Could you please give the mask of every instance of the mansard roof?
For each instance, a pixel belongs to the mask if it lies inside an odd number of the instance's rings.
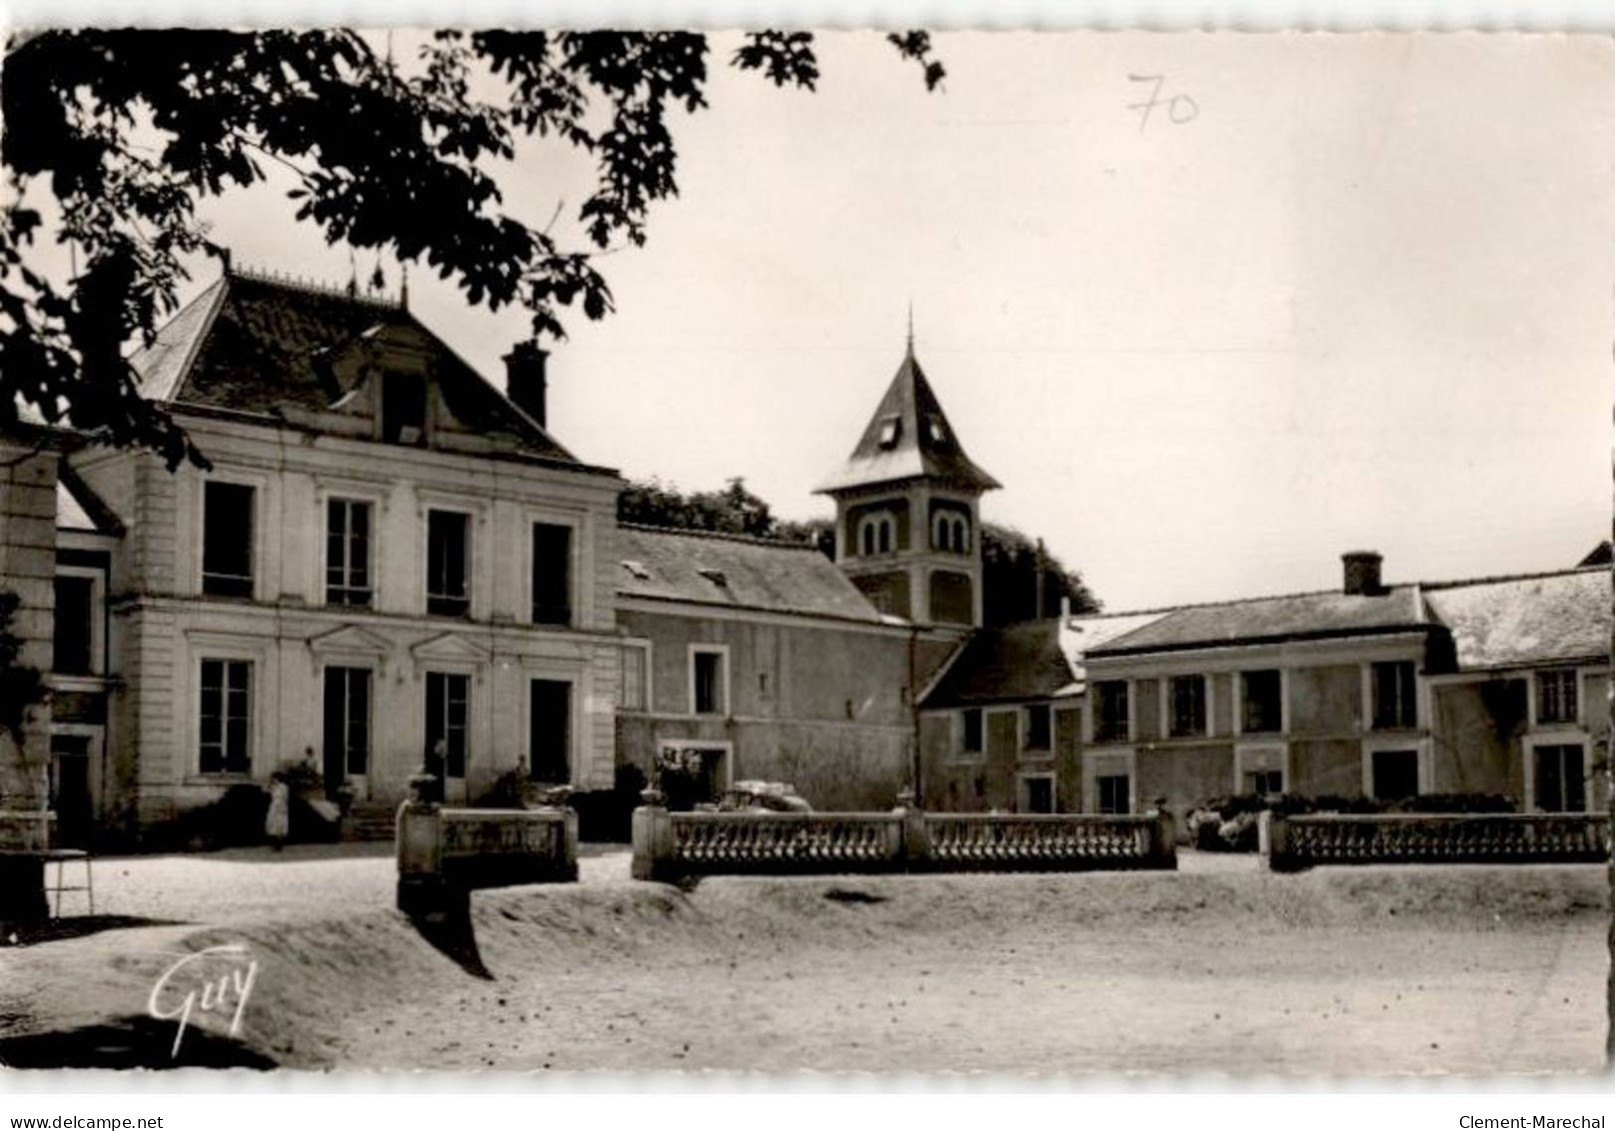
[[[888,622],[837,566],[814,547],[720,533],[620,524],[617,531],[617,593],[624,597],[753,611],[804,615],[879,624]]]
[[[833,494],[872,485],[930,478],[961,490],[979,493],[1002,485],[967,456],[916,358],[911,340],[904,358],[849,459],[815,489],[817,493]]]
[[[469,433],[506,441],[523,455],[570,463],[579,462],[562,445],[438,339],[401,304],[237,271],[223,274],[160,329],[154,342],[130,356],[143,397],[168,404],[276,415],[332,411],[361,384],[368,359],[388,341],[401,341],[425,356],[425,369],[455,421]]]

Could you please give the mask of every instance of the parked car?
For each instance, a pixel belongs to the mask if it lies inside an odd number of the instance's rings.
[[[756,781],[739,781],[733,783],[723,794],[716,806],[718,811],[739,812],[745,811],[794,812],[812,812],[812,806],[795,792],[794,787],[787,783]]]

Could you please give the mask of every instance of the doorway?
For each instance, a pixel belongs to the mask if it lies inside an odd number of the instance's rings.
[[[93,825],[93,805],[90,780],[90,758],[91,736],[79,734],[53,734],[50,740],[49,807],[56,814],[54,846],[83,849],[89,847]]]

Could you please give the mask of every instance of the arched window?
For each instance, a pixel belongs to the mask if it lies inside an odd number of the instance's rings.
[[[862,517],[859,526],[859,542],[863,556],[892,553],[894,549],[895,524],[891,515],[886,512],[879,512]]]
[[[940,550],[961,553],[966,553],[969,549],[969,530],[967,520],[961,516],[945,511],[937,513],[933,521],[933,548]]]

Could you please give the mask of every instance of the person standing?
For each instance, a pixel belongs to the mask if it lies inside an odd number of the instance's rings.
[[[283,777],[278,773],[272,776],[269,790],[270,800],[265,819],[265,835],[277,853],[282,850],[289,836],[289,788]]]

